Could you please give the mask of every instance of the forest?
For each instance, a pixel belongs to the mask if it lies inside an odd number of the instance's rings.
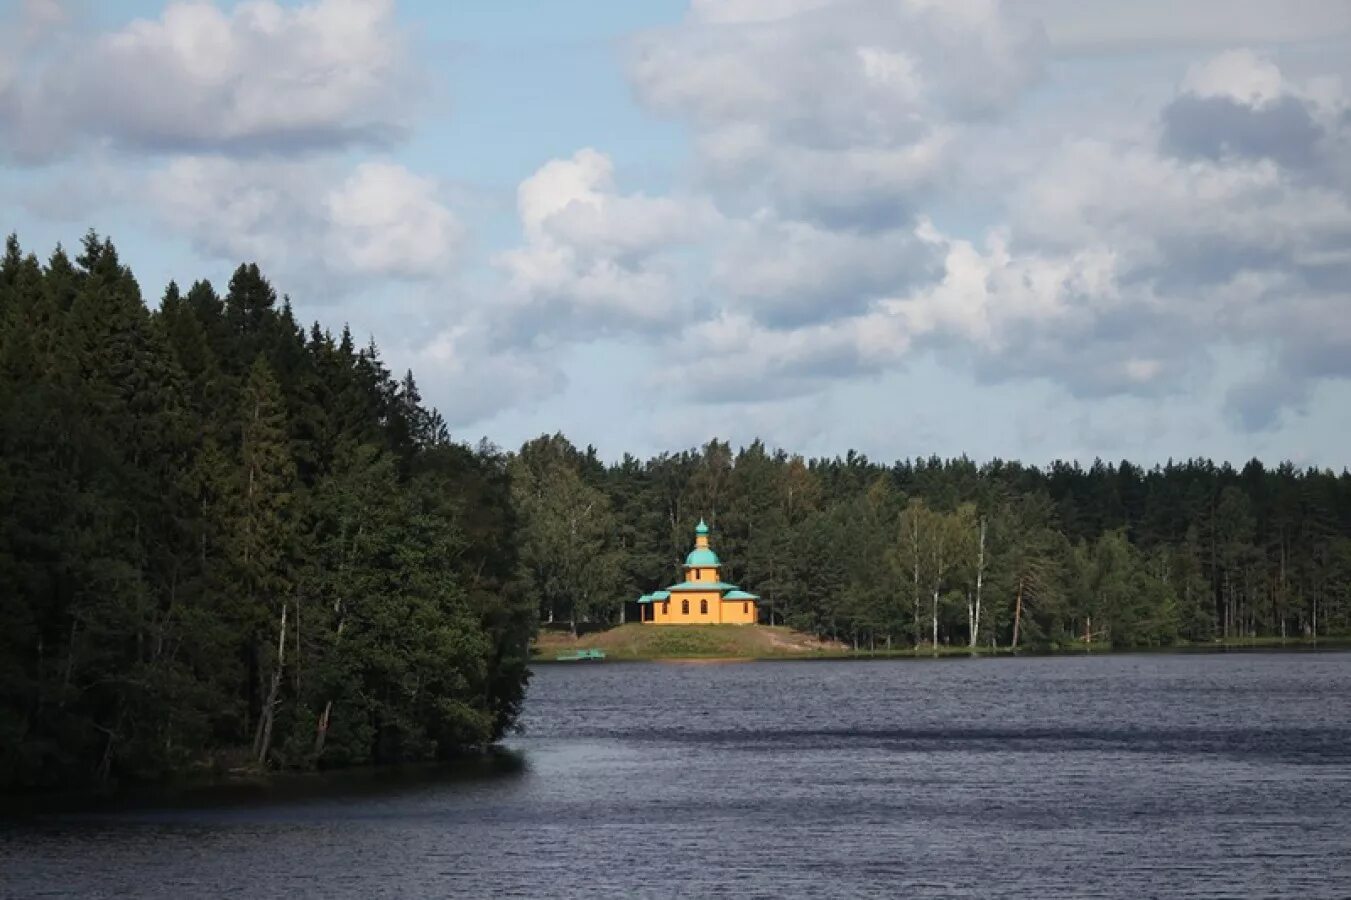
[[[513,728],[526,688],[529,644],[537,626],[599,628],[631,618],[633,598],[676,580],[697,520],[706,518],[727,579],[761,596],[761,618],[871,651],[950,647],[1051,649],[1092,645],[1123,648],[1262,638],[1314,640],[1351,634],[1351,473],[1251,461],[1240,469],[1198,458],[1145,468],[1125,461],[1050,464],[923,458],[881,464],[856,453],[812,460],[756,442],[735,450],[724,440],[646,460],[605,461],[559,434],[540,436],[513,452],[453,440],[442,417],[423,403],[412,374],[392,376],[373,342],[358,348],[349,332],[302,326],[255,265],[239,265],[222,295],[207,281],[168,286],[152,308],[110,241],[90,231],[73,260],[60,246],[43,262],[8,238],[0,271],[0,791],[161,778],[172,773],[261,767],[306,768],[447,757],[486,746]],[[903,409],[881,411],[904,429]]]
[[[0,271],[0,789],[71,787],[201,770],[326,766],[449,756],[491,743],[512,725],[524,691],[535,609],[517,581],[516,535],[505,456],[492,449],[452,443],[440,418],[422,405],[412,376],[391,378],[374,345],[358,348],[349,334],[302,327],[255,266],[239,266],[222,296],[207,282],[167,287],[153,312],[111,242],[90,232],[74,260],[58,247],[44,265],[9,237]]]
[[[545,623],[616,623],[637,613],[626,601],[676,581],[697,520],[707,518],[726,579],[761,596],[761,623],[785,624],[868,651],[937,645],[1045,649],[1094,644],[1126,648],[1262,638],[1319,639],[1351,633],[1351,474],[1249,462],[1240,469],[1196,459],[1144,468],[1129,462],[1055,463],[1044,469],[1012,462],[927,458],[880,465],[856,453],[829,459],[807,459],[755,443],[737,450],[716,439],[700,449],[608,464],[556,434],[527,442],[509,463],[520,529],[522,575]]]

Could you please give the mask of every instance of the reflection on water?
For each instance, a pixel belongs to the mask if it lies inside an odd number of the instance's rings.
[[[1351,653],[869,662],[761,663],[733,666],[611,665],[543,668],[533,681],[522,733],[508,741],[508,752],[468,766],[403,768],[282,779],[270,787],[235,785],[139,796],[117,806],[12,817],[0,827],[0,896],[652,896],[802,896],[1103,897],[1186,896],[1345,897],[1351,872]]]
[[[370,798],[381,799],[409,792],[419,793],[444,786],[462,786],[475,780],[523,777],[528,763],[521,751],[499,746],[487,755],[442,763],[424,763],[303,773],[281,773],[269,776],[233,776],[210,779],[185,780],[164,785],[131,787],[106,795],[28,796],[0,800],[0,814],[10,819],[10,826],[24,820],[40,822],[54,816],[129,816],[162,814],[165,810],[211,811],[233,807],[280,807],[317,802],[356,803]]]

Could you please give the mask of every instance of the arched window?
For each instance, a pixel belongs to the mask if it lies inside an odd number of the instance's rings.
[[[662,602],[662,612],[663,616],[669,615],[669,600]]]
[[[694,578],[693,580],[697,581],[701,579],[701,570],[697,568],[694,571]]]
[[[688,599],[684,599],[686,600],[682,600],[682,615],[689,615],[689,603]]]
[[[708,603],[707,599],[701,599],[700,604],[700,614],[708,614]]]
[[[749,605],[748,601],[743,603],[743,614],[749,614]]]

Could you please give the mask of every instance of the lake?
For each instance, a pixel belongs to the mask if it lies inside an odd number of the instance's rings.
[[[0,823],[0,893],[5,896],[478,897],[638,896],[643,897],[1260,897],[1343,898],[1351,895],[1351,652],[1243,653],[1030,658],[681,664],[585,664],[541,667],[531,684],[522,733],[507,742],[511,753],[479,766],[299,778],[270,791],[197,795],[108,810],[37,815]]]

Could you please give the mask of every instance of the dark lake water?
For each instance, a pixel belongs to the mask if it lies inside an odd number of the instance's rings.
[[[523,734],[510,740],[511,755],[471,770],[398,772],[301,779],[265,793],[199,796],[110,811],[51,813],[0,822],[0,893],[5,896],[478,897],[642,896],[829,897],[1351,897],[1351,653],[1148,655],[970,660],[708,664],[613,664],[544,667],[532,682]]]

